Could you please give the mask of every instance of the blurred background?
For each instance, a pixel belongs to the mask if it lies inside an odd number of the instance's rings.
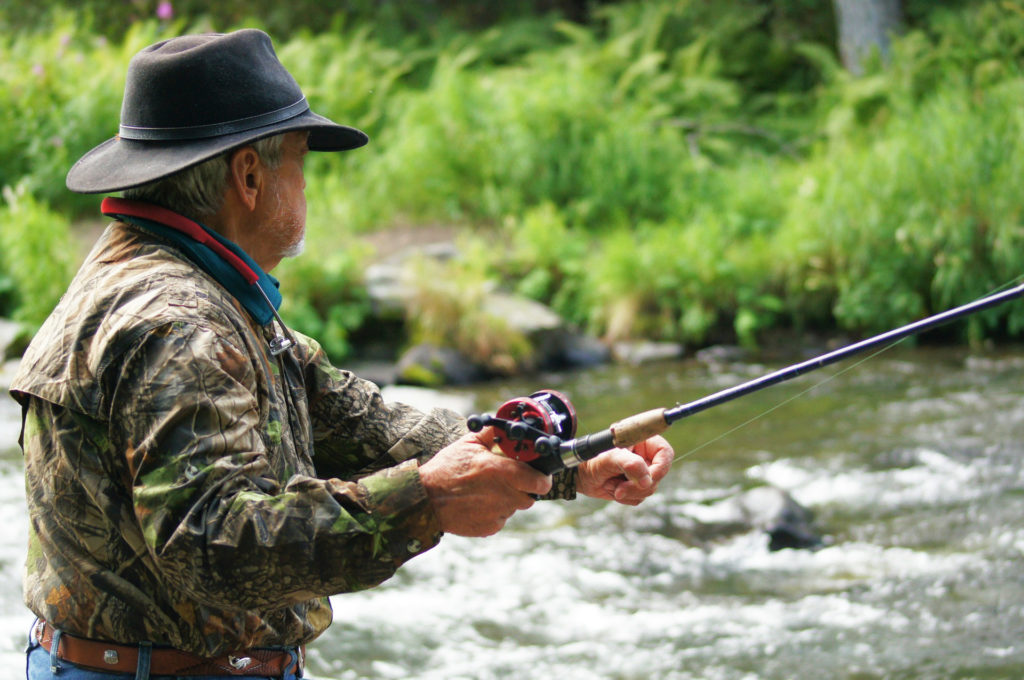
[[[1016,179],[1020,162],[1024,4],[1013,0],[772,0],[601,2],[595,0],[280,2],[130,1],[69,3],[9,0],[0,9],[0,93],[6,113],[0,138],[0,230],[0,315],[37,325],[59,297],[83,253],[99,227],[97,198],[68,193],[62,180],[69,166],[86,150],[115,134],[127,61],[137,50],[161,38],[190,31],[264,27],[317,111],[368,131],[372,144],[354,153],[316,155],[308,165],[309,241],[316,254],[281,265],[287,321],[323,341],[335,362],[345,360],[383,329],[406,344],[426,340],[457,348],[500,372],[519,370],[529,349],[483,308],[489,290],[513,291],[546,305],[577,328],[607,341],[640,338],[702,345],[729,342],[756,348],[776,330],[876,332],[984,294],[1020,274],[1024,250]],[[398,244],[440,235],[459,241],[458,256],[422,264],[411,282],[415,314],[379,313],[366,294],[366,268]],[[1024,309],[1007,307],[974,318],[950,332],[973,341],[1014,336],[1024,324]],[[460,319],[478,330],[474,339],[456,333]]]
[[[346,154],[312,154],[307,163],[308,253],[278,267],[288,324],[320,340],[337,365],[365,368],[379,383],[429,386],[435,391],[390,393],[477,412],[546,386],[571,395],[587,433],[634,412],[702,396],[841,343],[962,304],[1017,281],[1024,269],[1024,203],[1017,186],[1024,160],[1024,0],[512,0],[508,2],[409,1],[5,0],[0,12],[0,345],[9,369],[59,297],[104,223],[96,197],[71,194],[63,185],[67,169],[83,153],[116,133],[127,61],[146,44],[186,32],[263,28],[317,112],[367,131],[370,145]],[[1024,462],[1023,305],[1014,302],[937,331],[849,371],[839,367],[682,422],[668,434],[682,457],[658,498],[634,511],[589,502],[549,503],[516,516],[507,531],[487,541],[448,540],[378,590],[334,599],[339,621],[310,652],[315,678],[722,678],[1014,678],[1024,676]],[[0,407],[0,530],[0,657],[14,679],[30,618],[19,600],[26,523],[14,402]],[[763,521],[726,512],[747,490],[773,488],[815,514],[816,550],[772,550]],[[400,363],[414,346],[457,353],[473,370],[461,372]],[[551,360],[539,328],[547,318],[590,342]]]

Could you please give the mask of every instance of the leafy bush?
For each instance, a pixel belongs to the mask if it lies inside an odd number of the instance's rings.
[[[321,252],[308,252],[298,258],[285,260],[274,272],[281,282],[281,289],[284,299],[281,310],[282,316],[288,325],[316,339],[333,361],[340,361],[351,353],[350,339],[352,331],[360,326],[370,311],[369,301],[363,283],[362,263],[366,250],[354,244],[346,248],[335,249],[325,254]]]
[[[394,224],[455,223],[481,230],[469,260],[444,271],[423,271],[423,317],[410,320],[413,333],[515,360],[519,346],[469,302],[493,285],[513,289],[549,304],[570,320],[608,338],[657,337],[696,343],[734,339],[754,346],[765,330],[784,326],[878,331],[988,292],[1021,272],[1021,202],[1014,191],[1022,129],[1019,103],[1024,87],[1024,6],[1015,0],[906,2],[911,30],[893,42],[891,64],[869,63],[867,75],[855,79],[840,67],[831,42],[831,14],[810,0],[709,2],[686,0],[592,3],[575,15],[570,1],[558,6],[580,22],[543,14],[510,19],[523,3],[453,11],[453,20],[416,32],[440,4],[358,3],[317,9],[312,27],[293,16],[286,34],[274,37],[280,56],[301,82],[315,110],[370,132],[370,146],[347,154],[313,154],[307,165],[310,243],[315,253],[281,266],[288,320],[319,338],[337,358],[350,351],[351,334],[367,315],[358,233]],[[74,197],[62,187],[69,163],[115,131],[124,73],[131,54],[162,36],[187,30],[184,20],[224,29],[237,25],[281,26],[307,3],[246,20],[239,2],[210,9],[212,19],[197,19],[198,5],[181,1],[178,22],[138,21],[114,41],[97,38],[88,14],[53,14],[53,31],[6,31],[0,39],[0,58],[6,66],[0,104],[15,114],[0,133],[0,185],[16,186],[14,204],[51,222],[95,206],[95,199]],[[974,338],[1024,329],[1024,311],[1008,305],[971,319],[968,333]],[[0,306],[38,297],[6,259],[0,271]],[[484,31],[457,31],[458,25],[490,25],[500,16],[502,24]],[[476,328],[489,328],[482,340],[467,336]],[[151,5],[128,3],[146,15]]]
[[[157,39],[158,29],[154,23],[137,24],[118,45],[96,37],[85,27],[77,25],[74,15],[64,14],[58,19],[52,32],[46,34],[0,33],[0,63],[4,64],[4,78],[0,93],[0,109],[13,113],[0,126],[0,186],[13,186],[22,182],[35,197],[59,209],[81,211],[94,208],[95,200],[71,194],[64,186],[64,177],[74,161],[91,148],[116,134],[119,117],[121,92],[128,62],[134,53]]]
[[[15,188],[6,187],[3,191],[3,205],[0,209],[0,295],[5,285],[12,293],[11,318],[38,328],[56,305],[71,279],[73,262],[71,239],[67,219],[54,212],[30,194],[25,183]]]
[[[1021,171],[1022,117],[1015,112],[1024,93],[1024,81],[1015,81],[981,91],[961,85],[945,88],[916,108],[894,118],[869,145],[836,144],[812,164],[803,190],[794,201],[782,236],[805,255],[804,264],[795,266],[790,279],[794,288],[833,288],[837,321],[846,327],[879,330],[983,296],[1017,277],[1024,266],[1020,200],[1014,184]],[[997,328],[996,321],[1010,313],[1012,328],[1021,328],[1022,312],[1006,306],[971,319],[973,335]]]
[[[432,0],[428,2],[380,2],[376,0],[349,0],[342,2],[324,2],[320,0],[292,0],[285,4],[277,0],[222,0],[212,3],[207,0],[126,0],[119,2],[104,0],[78,0],[75,4],[79,12],[95,17],[96,31],[111,39],[117,39],[138,22],[158,17],[180,19],[195,23],[200,20],[221,28],[252,21],[252,17],[259,17],[261,25],[274,35],[284,37],[310,30],[322,31],[332,29],[345,22],[373,23],[388,39],[422,35],[435,38],[455,31],[477,30],[512,21],[523,16],[556,12],[578,20],[588,18],[588,6],[601,3],[576,0],[507,0],[501,3],[483,2],[468,3],[457,0]],[[8,0],[0,9],[0,32],[16,32],[29,30],[46,23],[52,13],[66,8],[69,3],[59,0]],[[793,0],[797,5],[808,0]]]
[[[559,204],[572,220],[595,226],[638,217],[663,217],[678,159],[686,157],[681,137],[668,127],[656,128],[642,111],[610,107],[601,94],[605,90],[585,73],[554,72],[545,66],[525,72],[514,69],[502,70],[485,79],[463,70],[456,59],[441,62],[431,88],[411,100],[376,168],[370,168],[380,201],[388,198],[415,218],[495,220],[546,200]]]
[[[589,265],[594,238],[586,230],[568,225],[565,217],[553,203],[546,202],[529,210],[520,218],[510,217],[505,220],[499,233],[490,239],[486,252],[490,270],[511,283],[516,292],[549,305],[564,317],[582,325],[587,323],[581,303],[584,284],[583,275]]]

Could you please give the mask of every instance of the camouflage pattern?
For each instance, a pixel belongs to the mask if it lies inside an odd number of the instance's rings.
[[[108,228],[25,355],[11,392],[25,407],[23,439],[31,527],[24,590],[27,606],[60,629],[86,637],[129,643],[147,640],[207,656],[259,646],[304,644],[318,636],[332,620],[328,595],[372,587],[389,578],[402,563],[439,543],[441,531],[418,475],[418,465],[465,431],[461,416],[437,408],[427,415],[403,405],[385,403],[377,387],[329,364],[317,343],[296,333],[298,347],[273,358],[267,350],[275,328],[257,326],[225,289],[155,237],[117,221]],[[574,474],[562,474],[553,497],[574,495]]]

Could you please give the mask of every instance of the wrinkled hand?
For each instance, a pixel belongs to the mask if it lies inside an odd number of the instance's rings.
[[[493,453],[495,432],[493,427],[486,427],[478,433],[467,434],[439,452],[420,467],[420,476],[429,498],[440,520],[443,531],[463,536],[480,537],[495,534],[516,511],[530,508],[535,501],[530,494],[544,495],[550,491],[552,482],[550,478],[528,465]]]
[[[669,443],[661,436],[654,436],[628,449],[611,449],[581,464],[579,468],[578,491],[592,497],[619,502],[628,505],[636,505],[655,492],[660,481],[667,473],[671,467],[675,452]]]

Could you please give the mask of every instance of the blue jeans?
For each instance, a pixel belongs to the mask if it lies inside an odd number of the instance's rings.
[[[177,680],[177,676],[160,676],[150,675],[148,669],[148,655],[140,651],[139,668],[135,674],[102,672],[76,666],[66,661],[58,659],[37,642],[34,634],[30,634],[27,655],[26,680]],[[206,676],[182,676],[181,680],[238,680],[239,676],[216,675]],[[295,675],[293,670],[277,680],[298,680],[300,676]],[[244,676],[248,680],[275,680],[270,678],[255,676]],[[297,656],[293,652],[296,662],[297,667]],[[53,645],[53,650],[58,646]],[[56,673],[51,669],[56,668]]]

